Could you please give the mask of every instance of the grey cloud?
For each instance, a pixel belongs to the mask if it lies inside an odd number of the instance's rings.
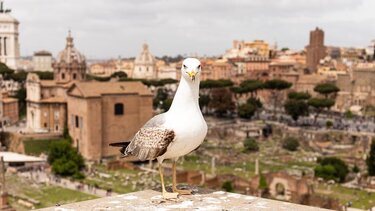
[[[81,0],[11,0],[5,0],[5,5],[13,9],[13,14],[21,23],[20,27],[21,53],[25,55],[31,55],[33,51],[44,49],[51,50],[55,54],[64,47],[67,30],[72,29],[77,47],[90,58],[105,58],[121,56],[134,56],[140,52],[141,44],[145,41],[149,42],[151,50],[155,55],[173,55],[187,53],[197,53],[201,55],[217,55],[223,53],[225,49],[230,48],[232,39],[263,39],[271,43],[277,41],[280,47],[285,46],[301,50],[307,43],[309,30],[319,26],[326,30],[327,44],[364,47],[375,37],[375,18],[371,10],[375,5],[374,1],[368,0],[220,0]]]

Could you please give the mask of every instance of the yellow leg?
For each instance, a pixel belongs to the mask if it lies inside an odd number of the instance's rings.
[[[162,195],[164,199],[176,199],[178,195],[178,193],[171,193],[166,191],[164,183],[163,172],[163,168],[161,163],[159,163],[159,170],[161,182],[162,188]]]
[[[172,164],[172,189],[174,193],[178,193],[182,195],[188,195],[192,194],[192,190],[183,190],[177,189],[176,184],[176,161],[174,160]]]

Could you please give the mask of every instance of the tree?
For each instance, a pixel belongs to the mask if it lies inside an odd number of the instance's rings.
[[[232,97],[232,92],[230,92],[228,88],[215,88],[217,89],[213,89],[211,95],[211,99],[208,106],[209,108],[214,110],[216,114],[217,114],[221,117],[225,115],[226,114],[231,113],[233,112],[235,108],[235,104]]]
[[[283,140],[283,142],[282,147],[287,150],[292,151],[296,151],[298,149],[299,145],[299,143],[297,139],[293,137],[288,137]]]
[[[242,82],[241,82],[240,86],[236,87],[233,87],[232,90],[235,93],[242,94],[246,93],[250,93],[252,98],[255,98],[256,92],[261,89],[263,88],[263,82],[262,82],[258,80],[246,80]]]
[[[258,144],[255,139],[251,138],[247,138],[246,140],[245,138],[244,144],[245,150],[249,152],[254,152],[259,151],[259,147]]]
[[[200,88],[203,89],[221,88],[225,87],[229,87],[233,86],[234,83],[230,80],[223,79],[215,80],[208,79],[200,82]]]
[[[288,99],[284,105],[284,108],[287,114],[291,116],[294,121],[297,121],[300,116],[307,116],[308,114],[308,104],[302,100]]]
[[[159,88],[158,90],[157,88],[157,92],[156,95],[153,100],[153,105],[154,109],[159,108],[160,108],[160,107],[164,100],[165,101],[168,97],[168,90],[164,88]]]
[[[367,157],[366,161],[368,173],[371,176],[375,176],[375,140],[373,137],[372,141],[370,151],[368,156]]]
[[[43,80],[53,80],[54,78],[54,74],[53,72],[45,71],[33,71],[33,73],[36,73],[42,81]]]
[[[21,117],[25,115],[26,115],[26,101],[27,93],[26,95],[26,90],[23,86],[18,90],[17,90],[16,94],[13,96],[11,96],[18,99],[19,109],[19,116],[21,116]]]
[[[357,173],[361,172],[360,171],[359,167],[356,165],[354,165],[353,169],[352,167],[352,172]]]
[[[341,90],[335,85],[331,83],[321,83],[323,84],[318,84],[314,87],[314,91],[325,96],[326,100],[330,94],[335,94]]]
[[[273,103],[274,117],[276,114],[277,102],[279,102],[281,101],[280,97],[280,93],[284,90],[289,88],[293,85],[292,84],[286,81],[279,79],[272,79],[274,80],[269,80],[264,83],[263,88],[270,90]]]
[[[52,165],[52,171],[57,174],[63,176],[74,176],[74,178],[82,178],[83,176],[80,170],[84,169],[84,162],[83,158],[76,149],[73,148],[69,142],[65,140],[60,140],[62,141],[57,141],[52,143],[49,150],[48,154],[48,158],[47,160],[50,165]]]
[[[162,103],[161,108],[164,112],[168,111],[171,106],[171,105],[173,101],[173,100],[174,99],[169,98],[165,99]]]
[[[329,120],[326,121],[326,126],[327,128],[331,128],[333,126],[333,122]]]
[[[210,100],[210,96],[207,94],[202,94],[201,96],[200,94],[199,101],[199,105],[203,113],[207,113],[205,111],[205,108],[207,108],[211,99]]]
[[[240,105],[238,108],[238,116],[245,119],[251,119],[253,115],[254,115],[257,108],[252,104],[247,103]]]
[[[122,71],[117,71],[113,73],[112,73],[110,77],[113,78],[117,78],[115,77],[122,78],[127,78],[128,77],[126,73]]]
[[[324,109],[328,109],[334,105],[335,103],[335,101],[331,99],[321,98],[312,98],[308,100],[308,105],[314,108],[316,113],[314,118],[314,122],[315,124],[319,115]]]
[[[320,177],[326,180],[330,180],[332,179],[336,181],[341,183],[344,182],[346,177],[349,172],[349,171],[348,167],[344,161],[338,158],[334,157],[328,157],[321,159],[319,158],[317,162],[320,164],[314,169],[315,175],[315,176]]]
[[[225,181],[222,185],[222,189],[223,189],[227,192],[233,192],[234,190],[233,186],[231,181]]]
[[[288,99],[293,100],[307,100],[311,98],[311,95],[307,92],[292,92],[288,93]]]

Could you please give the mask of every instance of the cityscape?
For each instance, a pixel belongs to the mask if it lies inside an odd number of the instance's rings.
[[[15,8],[8,9],[7,1],[0,1],[0,191],[0,210],[28,210],[54,207],[72,203],[87,203],[93,199],[105,200],[111,197],[151,190],[162,191],[157,161],[141,161],[134,157],[122,158],[118,148],[110,146],[111,143],[130,140],[149,119],[169,110],[182,76],[184,58],[193,57],[199,59],[201,67],[200,75],[199,106],[209,129],[202,145],[177,161],[177,182],[194,187],[197,191],[197,197],[205,191],[218,195],[224,192],[233,198],[250,199],[257,197],[268,199],[281,206],[286,202],[302,205],[294,210],[305,210],[321,208],[344,211],[372,210],[375,206],[375,39],[363,40],[363,46],[337,46],[326,41],[330,30],[318,24],[303,33],[306,41],[303,48],[294,49],[276,41],[268,41],[262,38],[237,38],[228,43],[219,43],[227,49],[214,54],[181,52],[171,55],[158,55],[153,53],[154,45],[146,41],[139,43],[137,55],[112,57],[113,54],[101,58],[93,53],[85,54],[79,47],[83,41],[78,35],[81,29],[66,27],[64,37],[56,45],[61,46],[57,54],[53,54],[52,48],[34,49],[32,55],[23,53],[21,41],[23,24],[14,14]],[[165,161],[164,172],[167,186],[173,181],[169,178],[175,166]],[[116,201],[112,205],[119,210],[132,210]],[[253,210],[259,210],[265,203],[253,203]],[[167,206],[174,207],[173,202],[157,202]],[[217,199],[211,197],[207,204],[215,204]],[[186,210],[193,209],[184,204]]]

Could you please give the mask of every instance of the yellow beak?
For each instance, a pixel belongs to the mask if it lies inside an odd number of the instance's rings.
[[[196,71],[189,71],[191,72],[187,72],[187,73],[193,82],[194,80],[195,82],[195,77],[197,73]]]

